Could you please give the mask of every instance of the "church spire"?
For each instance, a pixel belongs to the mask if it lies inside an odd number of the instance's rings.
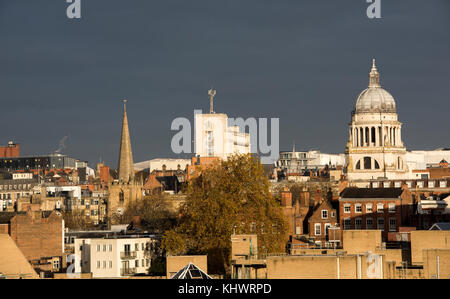
[[[380,75],[376,67],[375,60],[374,58],[372,61],[372,67],[371,71],[369,75],[370,79],[369,83],[369,87],[381,87],[380,82]]]
[[[123,120],[121,137],[119,158],[118,169],[118,177],[119,181],[126,182],[131,182],[134,178],[134,170],[132,152],[128,124],[126,109],[126,104],[127,100],[125,98],[123,101]]]

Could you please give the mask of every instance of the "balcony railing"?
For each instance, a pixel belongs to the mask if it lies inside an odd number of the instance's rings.
[[[134,251],[123,251],[125,252],[121,252],[120,255],[121,259],[135,259],[136,257],[136,252]]]
[[[121,272],[121,276],[134,275],[136,274],[136,268],[127,268],[123,269],[122,267]]]

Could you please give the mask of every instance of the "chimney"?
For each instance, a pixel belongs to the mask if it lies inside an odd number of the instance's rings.
[[[284,187],[282,192],[281,193],[281,203],[283,207],[292,207],[292,193],[290,192],[288,187]]]
[[[309,207],[310,195],[306,187],[303,187],[302,191],[300,193],[300,203],[302,206]]]

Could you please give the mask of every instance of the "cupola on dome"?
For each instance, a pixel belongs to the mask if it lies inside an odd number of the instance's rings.
[[[375,64],[375,59],[373,59],[373,65],[370,74],[370,80],[369,87],[360,93],[356,102],[354,110],[355,113],[375,112],[376,113],[396,113],[396,108],[395,101],[391,94],[380,86],[380,76]]]

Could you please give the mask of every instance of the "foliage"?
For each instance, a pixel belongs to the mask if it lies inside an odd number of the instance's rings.
[[[229,270],[231,259],[231,237],[232,233],[241,234],[258,234],[258,249],[259,253],[276,252],[284,252],[286,239],[286,223],[279,204],[272,196],[269,190],[269,183],[262,166],[255,157],[248,155],[234,155],[227,160],[203,170],[201,175],[191,181],[187,189],[187,200],[181,211],[181,217],[179,225],[165,234],[163,246],[170,253],[183,253],[208,254],[208,259],[214,273],[226,274]]]
[[[85,211],[76,209],[77,210],[67,211],[62,213],[62,216],[64,220],[64,225],[70,229],[75,230],[79,230],[83,229],[84,230],[93,228],[94,226],[93,222],[89,219],[90,218],[84,215]]]
[[[135,216],[140,216],[141,224],[145,229],[155,232],[163,232],[172,227],[172,223],[171,219],[173,218],[170,214],[166,196],[163,194],[154,194],[146,197],[138,201],[130,201],[122,215],[117,215],[116,223],[131,223]]]

